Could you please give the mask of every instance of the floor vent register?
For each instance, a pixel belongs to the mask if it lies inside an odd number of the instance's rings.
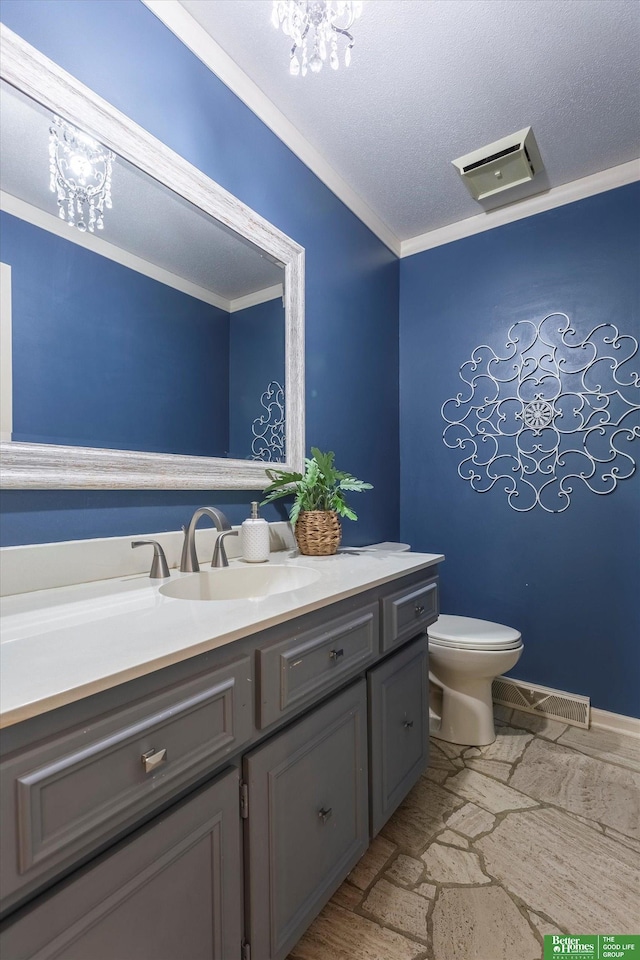
[[[590,698],[538,686],[531,685],[520,681],[504,677],[498,677],[493,681],[492,692],[494,702],[526,712],[585,728],[590,728]]]

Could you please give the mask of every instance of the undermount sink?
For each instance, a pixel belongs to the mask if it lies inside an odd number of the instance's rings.
[[[164,584],[158,591],[165,596],[176,599],[189,600],[217,601],[258,598],[286,592],[310,585],[320,578],[320,572],[304,567],[291,567],[280,565],[267,565],[263,566],[229,567],[204,571]]]

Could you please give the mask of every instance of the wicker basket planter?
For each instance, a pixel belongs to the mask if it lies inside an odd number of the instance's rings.
[[[304,473],[267,469],[266,473],[270,483],[265,489],[266,498],[262,501],[265,505],[283,497],[293,497],[294,501],[289,513],[301,554],[308,556],[326,556],[336,554],[341,540],[340,516],[357,521],[357,515],[346,502],[346,494],[372,489],[372,485],[356,478],[352,474],[335,469],[333,452],[322,453],[317,447],[311,447],[312,458],[305,458]]]
[[[310,511],[302,511],[299,515],[295,525],[295,534],[300,553],[307,556],[324,556],[336,554],[341,541],[341,525],[337,513],[333,511],[312,510]]]

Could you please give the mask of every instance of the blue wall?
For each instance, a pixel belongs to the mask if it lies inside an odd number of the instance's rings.
[[[229,314],[29,223],[4,213],[0,215],[0,259],[12,267],[13,440],[207,456],[226,456],[229,448]]]
[[[444,552],[447,559],[442,568],[442,610],[455,614],[475,616],[513,625],[522,631],[526,651],[513,673],[520,679],[591,696],[593,706],[633,716],[640,716],[640,603],[640,469],[609,495],[597,496],[576,480],[570,506],[564,513],[548,514],[539,507],[517,514],[508,504],[503,482],[480,494],[456,474],[461,454],[443,445],[442,403],[464,388],[457,373],[477,345],[487,344],[501,351],[509,327],[518,320],[539,320],[558,310],[567,314],[583,337],[599,323],[614,323],[622,333],[640,337],[640,306],[638,298],[640,187],[637,183],[401,260],[401,341],[401,537],[417,548]],[[640,439],[626,446],[636,461],[640,460]],[[640,368],[638,355],[632,369]]]
[[[375,489],[358,499],[358,524],[344,523],[344,542],[355,544],[397,538],[399,521],[398,464],[398,260],[146,7],[136,0],[2,0],[2,22],[288,234],[306,248],[306,281],[307,445],[336,450],[337,465],[374,484]],[[10,492],[3,493],[2,543],[11,544],[178,529],[198,504],[209,501],[227,510],[233,522],[244,520],[252,494],[209,491],[176,493]],[[283,512],[274,504],[264,515],[274,519]]]

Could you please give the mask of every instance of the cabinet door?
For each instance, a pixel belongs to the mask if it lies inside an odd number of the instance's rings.
[[[2,802],[0,884],[3,912],[77,863],[113,837],[124,832],[214,770],[216,765],[221,769],[252,735],[252,659],[238,656],[186,682],[172,686],[154,696],[45,741],[4,761],[0,768],[0,793]]]
[[[245,824],[245,853],[249,867],[247,928],[252,960],[282,960],[366,849],[368,842],[367,758],[366,731],[366,685],[363,679],[274,737],[246,757],[244,773],[248,789],[248,818]]]
[[[370,737],[371,823],[372,836],[376,835],[427,766],[429,741],[428,672],[428,650],[426,638],[420,638],[397,653],[369,673]]]
[[[232,770],[152,821],[117,847],[48,892],[23,909],[15,920],[6,922],[0,934],[0,955],[7,960],[55,960],[197,960],[239,960],[241,943],[240,878],[239,771]]]

